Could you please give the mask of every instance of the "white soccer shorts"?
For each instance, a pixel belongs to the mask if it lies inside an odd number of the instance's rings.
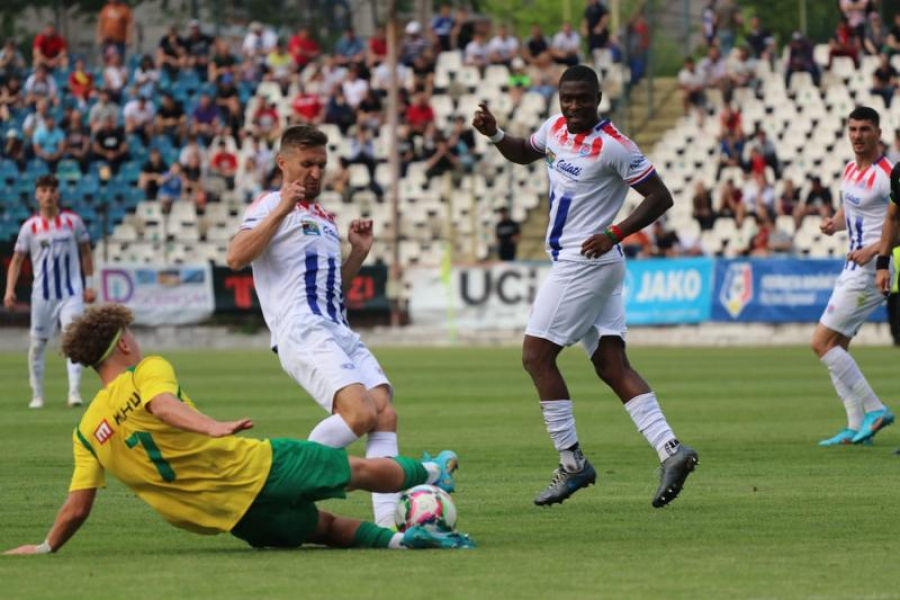
[[[580,341],[589,356],[594,355],[602,336],[616,336],[624,339],[627,330],[623,294],[623,283],[625,275],[625,261],[600,264],[588,262],[558,261],[553,264],[550,273],[537,294],[526,330],[527,335],[548,340],[560,346],[570,346]]]
[[[824,326],[849,338],[854,337],[871,313],[884,302],[885,298],[875,286],[874,274],[867,269],[858,268],[854,271],[849,269],[844,270],[837,280],[827,306],[821,317],[820,321]]]
[[[353,384],[361,384],[368,390],[381,385],[391,385],[378,362],[356,333],[342,324],[336,324],[326,319],[312,318],[293,324],[286,323],[277,336],[277,352],[283,369],[328,413],[332,413],[335,394],[341,389]]]
[[[61,300],[45,300],[32,297],[30,336],[41,339],[49,339],[56,335],[60,328],[64,329],[69,324],[77,317],[84,313],[84,304],[82,295],[77,294]]]

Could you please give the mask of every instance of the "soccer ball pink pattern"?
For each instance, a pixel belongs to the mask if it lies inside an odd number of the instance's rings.
[[[456,525],[457,519],[456,508],[449,494],[436,486],[428,485],[421,485],[409,489],[402,494],[395,511],[395,523],[399,531],[405,531],[408,527],[419,526],[427,527],[442,531],[453,531]]]

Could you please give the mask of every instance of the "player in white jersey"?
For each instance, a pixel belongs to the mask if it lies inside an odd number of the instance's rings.
[[[358,272],[373,243],[372,221],[355,219],[349,226],[348,240],[352,250],[342,262],[340,239],[334,218],[315,201],[321,191],[327,158],[325,135],[313,127],[302,125],[288,128],[282,136],[277,163],[283,172],[283,189],[263,195],[250,206],[228,252],[228,265],[236,271],[252,263],[254,282],[266,322],[272,334],[272,342],[283,368],[330,415],[314,428],[307,439],[334,447],[345,447],[367,434],[366,457],[397,457],[397,416],[392,405],[393,388],[374,356],[349,327],[342,292]],[[372,494],[376,523],[383,525],[392,523],[397,494]]]
[[[537,390],[545,423],[561,460],[549,487],[535,498],[535,504],[546,505],[564,501],[574,492],[595,482],[596,471],[580,450],[569,391],[555,360],[563,348],[581,341],[600,378],[618,395],[638,429],[655,449],[662,464],[659,487],[651,504],[661,508],[676,498],[698,461],[697,453],[677,440],[660,409],[654,392],[628,362],[624,340],[626,330],[622,289],[625,272],[624,257],[618,242],[654,222],[673,204],[670,193],[638,147],[607,120],[597,117],[601,97],[597,75],[589,66],[575,66],[566,70],[559,82],[560,114],[549,118],[529,140],[505,135],[484,103],[475,114],[473,126],[493,142],[506,159],[523,165],[545,158],[549,175],[550,224],[547,235],[547,250],[553,262],[551,273],[536,297],[523,344],[523,363]],[[630,186],[645,198],[630,216],[615,226],[612,221],[621,208]]]
[[[22,225],[14,249],[14,254],[8,269],[4,303],[7,308],[12,308],[16,301],[15,288],[25,257],[30,256],[34,275],[31,299],[30,345],[28,357],[32,398],[29,408],[42,408],[44,403],[44,378],[46,346],[50,338],[83,312],[85,302],[90,303],[96,298],[93,283],[93,264],[89,236],[82,220],[73,212],[60,210],[58,182],[53,175],[38,177],[35,195],[40,210]],[[68,382],[68,406],[80,406],[82,402],[80,395],[81,366],[67,360]],[[83,286],[82,273],[86,279]]]
[[[879,252],[882,228],[886,220],[890,195],[890,176],[892,164],[880,154],[879,142],[881,138],[880,119],[877,111],[868,107],[858,107],[849,114],[847,127],[855,158],[844,169],[841,185],[842,204],[833,218],[825,217],[820,227],[823,233],[831,235],[840,230],[847,230],[850,243],[846,261],[824,312],[814,331],[811,343],[812,349],[829,371],[833,385],[846,410],[848,425],[832,437],[819,441],[822,446],[866,443],[882,428],[892,423],[895,417],[878,398],[848,351],[852,339],[868,316],[885,301],[875,281],[876,264],[873,260]]]

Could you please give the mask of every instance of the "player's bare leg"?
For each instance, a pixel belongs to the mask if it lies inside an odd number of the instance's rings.
[[[597,349],[591,358],[597,374],[619,397],[638,429],[657,452],[661,464],[660,483],[652,502],[654,507],[662,507],[675,499],[680,492],[686,479],[698,463],[697,453],[692,449],[679,443],[667,422],[650,387],[631,366],[626,354],[624,340],[617,336],[605,336],[600,339]]]
[[[376,409],[375,427],[368,433],[366,443],[366,458],[394,457],[399,454],[399,450],[397,434],[397,414],[392,404],[392,389],[387,385],[380,385],[367,391]],[[392,523],[396,504],[399,499],[399,493],[374,493],[372,497],[373,510],[375,521],[379,526],[388,526]]]
[[[893,415],[889,412],[870,386],[855,361],[848,352],[852,339],[818,322],[811,339],[811,348],[828,370],[834,387],[844,406],[847,416],[847,426],[834,436],[819,442],[821,446],[841,445],[864,442],[870,439],[877,431],[893,422]]]
[[[548,340],[526,335],[523,345],[523,366],[531,377],[537,390],[544,419],[548,432],[560,457],[560,466],[556,470],[549,486],[534,498],[535,504],[543,506],[562,502],[578,490],[596,482],[596,471],[583,454],[579,445],[571,401],[567,386],[556,361],[562,347]]]

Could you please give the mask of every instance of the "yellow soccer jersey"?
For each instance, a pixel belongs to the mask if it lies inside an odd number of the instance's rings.
[[[73,434],[75,465],[70,491],[101,487],[105,485],[104,472],[108,471],[124,483],[173,525],[196,532],[211,534],[231,530],[250,506],[266,481],[271,466],[272,452],[269,442],[233,436],[215,438],[174,428],[162,422],[146,409],[147,403],[163,392],[175,395],[192,408],[196,408],[178,385],[173,368],[165,359],[156,356],[146,358],[135,367],[124,372],[96,395]]]

